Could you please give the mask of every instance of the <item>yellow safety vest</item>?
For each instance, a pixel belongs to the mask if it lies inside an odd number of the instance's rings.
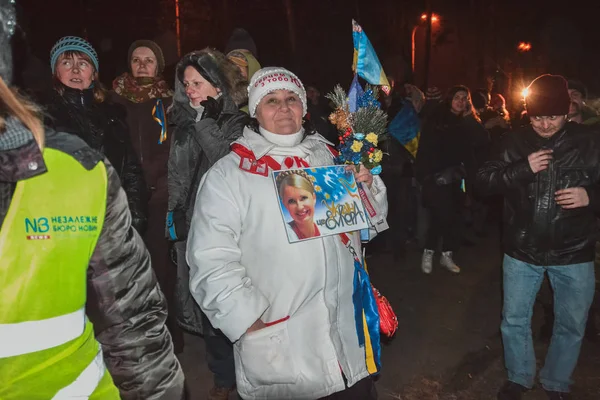
[[[92,325],[85,316],[87,269],[103,226],[107,192],[107,174],[104,164],[100,163],[88,171],[73,157],[58,150],[46,148],[43,155],[48,172],[18,182],[0,234],[0,400],[73,399],[91,399],[106,400],[121,399],[105,367],[100,346],[95,339]]]

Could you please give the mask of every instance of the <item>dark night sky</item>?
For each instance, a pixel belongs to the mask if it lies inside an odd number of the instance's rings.
[[[383,0],[291,0],[296,40],[296,53],[292,51],[284,0],[181,0],[184,52],[208,46],[223,49],[233,28],[244,27],[251,33],[258,47],[259,59],[263,65],[282,65],[295,70],[303,81],[318,83],[325,91],[338,81],[346,86],[350,83],[352,54],[351,19],[357,18],[373,43],[388,74],[393,74],[401,80],[412,79],[408,70],[410,63],[410,31],[425,8],[425,1]],[[519,75],[523,81],[531,80],[539,72],[561,73],[579,77],[594,89],[600,89],[600,59],[596,5],[579,1],[574,7],[552,6],[550,1],[496,0],[432,0],[432,10],[442,16],[441,24],[435,27],[429,82],[444,88],[456,83],[465,83],[473,87],[484,85],[485,78],[499,68],[505,75],[512,72],[513,80]],[[101,80],[108,82],[125,68],[126,49],[133,40],[141,38],[162,38],[168,59],[176,60],[174,42],[165,41],[165,29],[173,25],[173,0],[16,0],[21,9],[21,23],[31,51],[46,64],[49,50],[57,39],[65,35],[85,35],[100,53]],[[531,41],[533,48],[530,54],[518,54],[515,47],[520,40]],[[416,84],[422,84],[424,65],[422,50],[417,61]],[[425,28],[419,28],[417,38],[417,55],[424,47]]]

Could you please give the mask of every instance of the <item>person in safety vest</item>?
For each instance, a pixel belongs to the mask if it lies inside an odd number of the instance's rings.
[[[184,378],[165,325],[167,311],[165,299],[150,268],[150,259],[141,239],[133,228],[125,194],[113,166],[76,136],[44,130],[38,109],[14,93],[8,86],[11,79],[10,37],[15,28],[14,0],[0,0],[0,261],[0,400],[90,399],[94,400],[141,399],[182,399],[184,395]]]

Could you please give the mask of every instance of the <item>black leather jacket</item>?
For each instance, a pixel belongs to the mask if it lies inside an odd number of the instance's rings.
[[[92,89],[80,90],[69,88],[63,85],[64,93],[53,92],[46,102],[46,109],[50,116],[45,122],[56,130],[77,135],[87,143],[92,148],[104,154],[114,167],[117,172],[127,196],[132,218],[132,224],[142,236],[145,230],[147,219],[147,190],[141,166],[131,144],[125,120],[126,112],[121,106],[106,102],[99,103],[94,101]]]
[[[596,222],[595,215],[600,209],[600,133],[582,125],[568,122],[563,129],[548,139],[542,138],[529,126],[507,134],[501,147],[501,152],[477,172],[477,187],[486,194],[501,193],[505,196],[504,215],[504,239],[505,253],[512,257],[528,263],[544,266],[573,264],[592,261],[594,257]],[[563,209],[555,200],[555,193],[558,189],[581,187],[586,188],[590,201],[589,206],[570,210]],[[534,174],[529,165],[527,155],[545,148],[553,150],[553,159],[546,170]]]

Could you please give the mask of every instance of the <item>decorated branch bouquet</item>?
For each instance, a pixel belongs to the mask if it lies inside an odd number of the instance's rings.
[[[387,115],[381,108],[381,103],[377,100],[379,91],[378,87],[367,83],[364,92],[355,76],[348,95],[339,84],[326,97],[332,101],[336,108],[328,119],[336,126],[339,132],[338,156],[336,162],[340,164],[352,164],[357,165],[362,164],[375,175],[380,174],[382,169],[380,164],[384,153],[377,147],[379,142],[384,138],[387,124]]]

